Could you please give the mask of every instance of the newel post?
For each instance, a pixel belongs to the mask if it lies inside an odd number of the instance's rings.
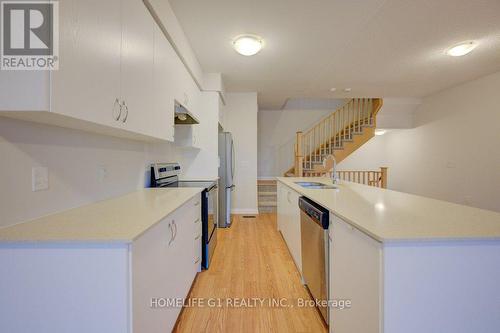
[[[298,177],[302,177],[303,175],[303,158],[302,143],[303,133],[300,131],[296,133],[295,161],[295,176]]]
[[[388,167],[381,167],[381,188],[387,189],[387,173]]]

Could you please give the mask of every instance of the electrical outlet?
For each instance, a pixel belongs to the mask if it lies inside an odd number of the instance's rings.
[[[49,183],[48,168],[46,167],[33,167],[32,170],[32,191],[34,192],[38,191],[47,190],[49,187]]]

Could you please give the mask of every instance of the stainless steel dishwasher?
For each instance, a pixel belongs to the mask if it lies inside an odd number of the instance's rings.
[[[329,236],[328,232],[329,222],[329,211],[312,201],[304,197],[299,197],[299,205],[301,212],[301,244],[302,266],[302,273],[304,282],[313,298],[319,301],[328,301],[329,261]],[[328,306],[321,307],[317,307],[325,321],[328,325]]]

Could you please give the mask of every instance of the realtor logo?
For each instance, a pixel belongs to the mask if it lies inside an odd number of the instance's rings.
[[[53,70],[58,69],[58,1],[1,1],[1,64],[0,68],[3,70]]]

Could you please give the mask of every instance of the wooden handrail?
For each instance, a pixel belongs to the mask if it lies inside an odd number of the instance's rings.
[[[382,105],[382,99],[362,98],[350,99],[346,104],[321,119],[316,125],[303,133],[297,132],[296,144],[295,169],[295,175],[301,175],[297,167],[297,163],[299,159],[304,160],[306,169],[312,169],[313,161],[318,162],[318,159],[325,153],[334,155],[335,149],[340,148],[343,140],[351,137],[353,133],[360,133],[364,125],[375,126],[375,117]],[[304,162],[301,166],[304,167]]]
[[[300,131],[296,133],[294,148],[294,156],[292,168],[285,173],[286,175],[303,176],[325,171],[321,169],[320,163],[325,156],[332,155],[336,156],[336,151],[339,152],[339,149],[345,149],[345,142],[352,142],[354,134],[365,135],[365,141],[370,132],[373,137],[373,129],[376,125],[376,116],[383,104],[383,100],[379,98],[354,98],[349,101],[331,113],[325,116],[316,124],[304,132]],[[384,178],[384,184],[388,183],[386,175]],[[371,132],[365,129],[366,126],[371,128]],[[345,152],[340,158],[345,157]]]
[[[340,180],[352,182],[382,188],[387,188],[387,167],[381,167],[379,171],[372,171],[368,170],[358,171],[347,170],[337,171],[337,175]],[[332,171],[327,172],[323,172],[304,170],[304,177],[332,177]]]

